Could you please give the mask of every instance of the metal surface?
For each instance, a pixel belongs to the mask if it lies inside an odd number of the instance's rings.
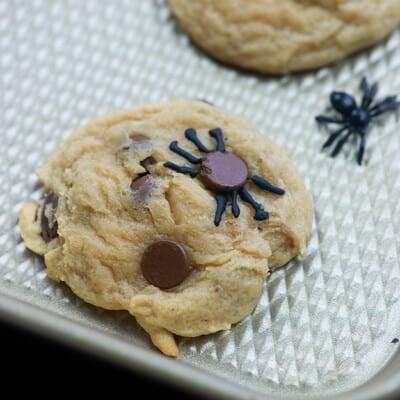
[[[215,62],[192,45],[185,34],[179,30],[163,1],[62,0],[2,0],[0,4],[0,101],[2,111],[0,161],[0,317],[73,345],[84,351],[102,350],[104,357],[132,368],[147,371],[157,378],[175,382],[197,392],[223,398],[298,398],[372,399],[391,398],[400,393],[400,358],[397,344],[391,341],[400,335],[400,274],[399,263],[400,237],[399,124],[394,116],[385,116],[385,121],[372,127],[368,136],[364,167],[354,161],[355,143],[349,142],[335,160],[319,150],[328,133],[316,127],[314,116],[325,111],[332,89],[345,90],[359,97],[358,85],[362,76],[381,83],[378,95],[400,94],[400,30],[380,44],[336,64],[313,72],[282,77],[266,77],[238,71]],[[127,313],[104,311],[83,303],[66,287],[47,280],[42,260],[28,251],[21,240],[16,216],[24,201],[38,199],[42,192],[34,172],[72,130],[91,119],[117,109],[163,100],[180,95],[204,99],[247,118],[257,129],[285,147],[303,175],[314,199],[314,225],[307,258],[294,260],[271,276],[253,313],[230,330],[195,339],[180,339],[181,353],[177,360],[164,357],[152,347],[147,336]]]

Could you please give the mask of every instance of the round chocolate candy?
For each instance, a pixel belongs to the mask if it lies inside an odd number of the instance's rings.
[[[141,262],[141,269],[144,277],[149,283],[161,289],[167,289],[178,285],[188,276],[192,269],[189,257],[183,245],[175,241],[171,240],[163,239],[154,242],[147,247],[143,255]]]
[[[244,186],[248,176],[248,170],[246,165],[241,158],[232,153],[226,152],[213,152],[208,154],[201,164],[200,176],[207,188],[220,192],[228,192],[237,190]]]

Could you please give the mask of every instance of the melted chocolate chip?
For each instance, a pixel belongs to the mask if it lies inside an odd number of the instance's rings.
[[[44,198],[41,206],[40,217],[41,235],[44,241],[48,242],[52,240],[58,236],[58,226],[57,222],[55,218],[55,212],[57,208],[58,204],[58,196],[53,193],[48,193]]]
[[[134,133],[134,134],[129,135],[130,140],[137,143],[142,143],[150,140],[151,139],[147,136],[143,134],[138,133]]]
[[[154,165],[156,162],[155,160],[151,155],[140,162],[140,165],[144,168],[145,168],[148,173],[148,168],[150,165]]]
[[[143,255],[141,262],[141,268],[144,278],[151,284],[161,289],[167,289],[178,285],[188,276],[192,269],[189,257],[183,245],[173,240],[164,240],[166,239],[154,242],[147,247]]]
[[[138,201],[143,201],[146,199],[150,192],[153,186],[153,177],[149,174],[144,174],[146,175],[139,176],[139,177],[132,180],[130,187]]]
[[[214,152],[208,154],[202,162],[200,172],[200,176],[207,188],[220,192],[228,192],[242,188],[248,178],[248,172],[246,164],[237,156],[235,154],[227,152]]]

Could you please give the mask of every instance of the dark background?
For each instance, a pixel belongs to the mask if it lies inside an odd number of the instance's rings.
[[[92,398],[99,396],[106,397],[119,393],[124,393],[124,397],[131,398],[158,398],[203,400],[207,399],[160,381],[150,379],[149,377],[110,363],[91,355],[82,353],[72,348],[30,332],[22,330],[18,327],[0,320],[0,360],[1,370],[0,375],[1,389],[8,393],[10,398],[24,396],[56,399],[60,396],[67,400],[69,395],[79,399],[81,394],[86,393]]]

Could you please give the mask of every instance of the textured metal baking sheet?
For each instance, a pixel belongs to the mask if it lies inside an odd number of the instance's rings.
[[[316,126],[313,116],[326,110],[331,89],[341,89],[357,95],[361,76],[380,83],[380,94],[400,94],[400,31],[395,32],[382,43],[334,65],[312,72],[281,77],[268,77],[242,72],[215,62],[191,44],[172,18],[164,1],[114,0],[1,0],[0,5],[0,103],[2,111],[0,137],[0,316],[88,351],[101,350],[103,356],[134,369],[151,372],[152,376],[201,393],[223,398],[295,398],[374,399],[394,396],[400,393],[400,358],[396,339],[400,334],[400,202],[400,123],[394,115],[388,116],[383,123],[375,125],[369,133],[364,167],[357,166],[354,160],[355,145],[350,142],[334,160],[319,149],[328,134]],[[181,355],[176,359],[165,358],[153,348],[147,336],[127,313],[104,311],[83,303],[68,288],[47,280],[42,260],[25,249],[17,224],[17,213],[25,200],[37,200],[43,192],[33,172],[72,130],[91,119],[117,109],[163,100],[180,95],[205,99],[219,106],[242,115],[261,131],[285,147],[303,175],[314,200],[314,225],[307,258],[294,260],[271,276],[253,313],[230,330],[199,338],[180,340]]]

